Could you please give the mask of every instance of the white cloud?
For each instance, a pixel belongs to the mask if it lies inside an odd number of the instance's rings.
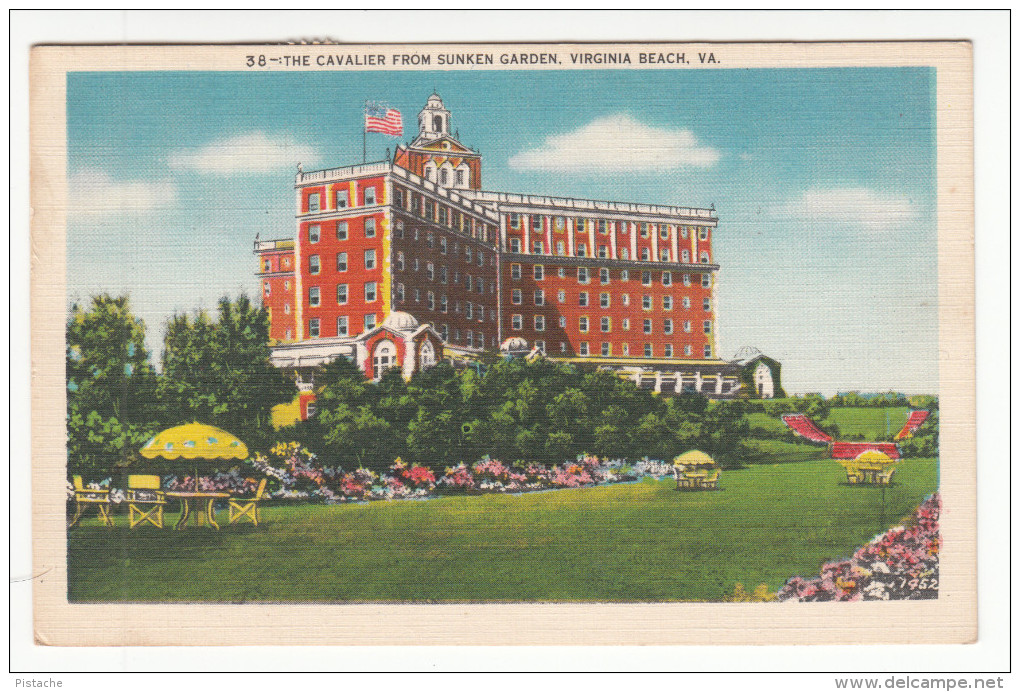
[[[190,170],[206,173],[227,174],[231,173],[260,172],[294,167],[299,163],[307,164],[316,160],[317,156],[311,147],[299,143],[293,138],[287,135],[272,136],[260,131],[254,131],[210,143],[201,147],[179,149],[171,154],[168,161],[171,168],[178,170]]]
[[[91,168],[85,168],[74,173],[69,180],[69,193],[70,207],[75,214],[92,215],[123,214],[141,214],[172,206],[177,198],[177,189],[172,180],[166,179],[155,181],[133,180],[116,181],[111,178],[106,172]]]
[[[800,217],[807,222],[856,226],[874,230],[884,230],[898,225],[915,217],[918,212],[907,198],[892,194],[880,194],[868,188],[859,188],[811,189],[806,191],[789,206],[781,211],[782,215]]]
[[[720,158],[717,150],[701,145],[690,130],[657,128],[642,124],[626,113],[600,117],[575,131],[550,137],[537,148],[516,154],[509,161],[510,167],[521,170],[533,170],[600,173],[607,172],[636,171],[647,172],[679,169],[688,166],[707,167],[712,165]]]

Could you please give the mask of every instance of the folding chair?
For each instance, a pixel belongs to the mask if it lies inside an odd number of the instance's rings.
[[[112,506],[109,496],[111,490],[96,490],[85,488],[82,476],[74,474],[73,479],[75,507],[75,513],[68,527],[72,528],[79,522],[85,511],[90,506],[96,506],[100,520],[108,527],[115,526],[110,511]]]
[[[163,521],[164,509],[167,503],[164,492],[160,490],[161,480],[158,475],[129,475],[128,480],[127,500],[129,504],[129,528],[133,528],[143,523],[149,523],[159,528],[163,528]]]
[[[257,526],[259,522],[259,517],[258,506],[264,495],[267,483],[267,479],[263,478],[259,484],[254,498],[230,498],[228,508],[228,523],[232,524],[240,521],[246,517],[255,525]]]

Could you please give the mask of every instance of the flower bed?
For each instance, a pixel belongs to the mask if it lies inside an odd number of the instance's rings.
[[[857,551],[851,559],[824,564],[819,576],[809,579],[798,576],[791,578],[778,592],[777,601],[917,600],[937,598],[939,577],[938,554],[941,543],[938,523],[941,501],[938,493],[934,493],[917,508],[912,527],[898,526],[877,537]]]

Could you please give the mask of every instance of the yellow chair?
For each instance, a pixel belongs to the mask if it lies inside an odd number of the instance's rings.
[[[701,487],[708,489],[718,489],[718,482],[721,474],[721,470],[717,469],[711,473],[704,477],[701,482]]]
[[[257,526],[259,522],[259,517],[258,506],[264,495],[267,483],[267,479],[263,478],[259,484],[254,498],[232,498],[229,500],[228,513],[229,513],[228,520],[229,524],[235,523],[246,517],[255,525]]]
[[[78,523],[88,507],[97,506],[98,515],[103,524],[109,527],[115,526],[110,513],[112,505],[109,495],[111,490],[96,490],[85,488],[82,476],[74,474],[73,479],[75,507],[75,513],[68,527],[72,528]]]
[[[890,484],[892,478],[895,473],[895,468],[889,468],[878,472],[876,477],[877,483],[882,485],[886,485]]]
[[[161,489],[161,480],[159,475],[128,475],[128,481],[127,500],[129,504],[129,528],[133,528],[143,523],[149,523],[159,528],[163,528],[164,522],[164,509],[167,503],[165,494]]]

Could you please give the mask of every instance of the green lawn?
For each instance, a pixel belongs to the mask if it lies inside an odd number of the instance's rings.
[[[906,460],[895,478],[899,484],[886,489],[883,513],[880,489],[843,486],[843,470],[831,460],[750,467],[723,473],[721,492],[676,492],[669,480],[508,496],[447,497],[423,502],[386,502],[341,506],[302,505],[266,507],[264,526],[226,526],[218,533],[201,527],[180,531],[150,527],[129,531],[122,515],[114,529],[102,528],[92,518],[69,533],[69,599],[74,602],[133,601],[285,602],[416,601],[634,601],[717,600],[732,592],[736,581],[752,587],[764,582],[773,591],[794,574],[815,575],[823,561],[849,556],[856,547],[908,514],[937,485],[934,460]]]
[[[835,423],[839,428],[839,440],[852,435],[863,435],[867,441],[873,441],[892,440],[906,422],[910,409],[906,407],[873,408],[855,407],[831,408],[828,416],[824,421],[820,421],[822,428]]]

